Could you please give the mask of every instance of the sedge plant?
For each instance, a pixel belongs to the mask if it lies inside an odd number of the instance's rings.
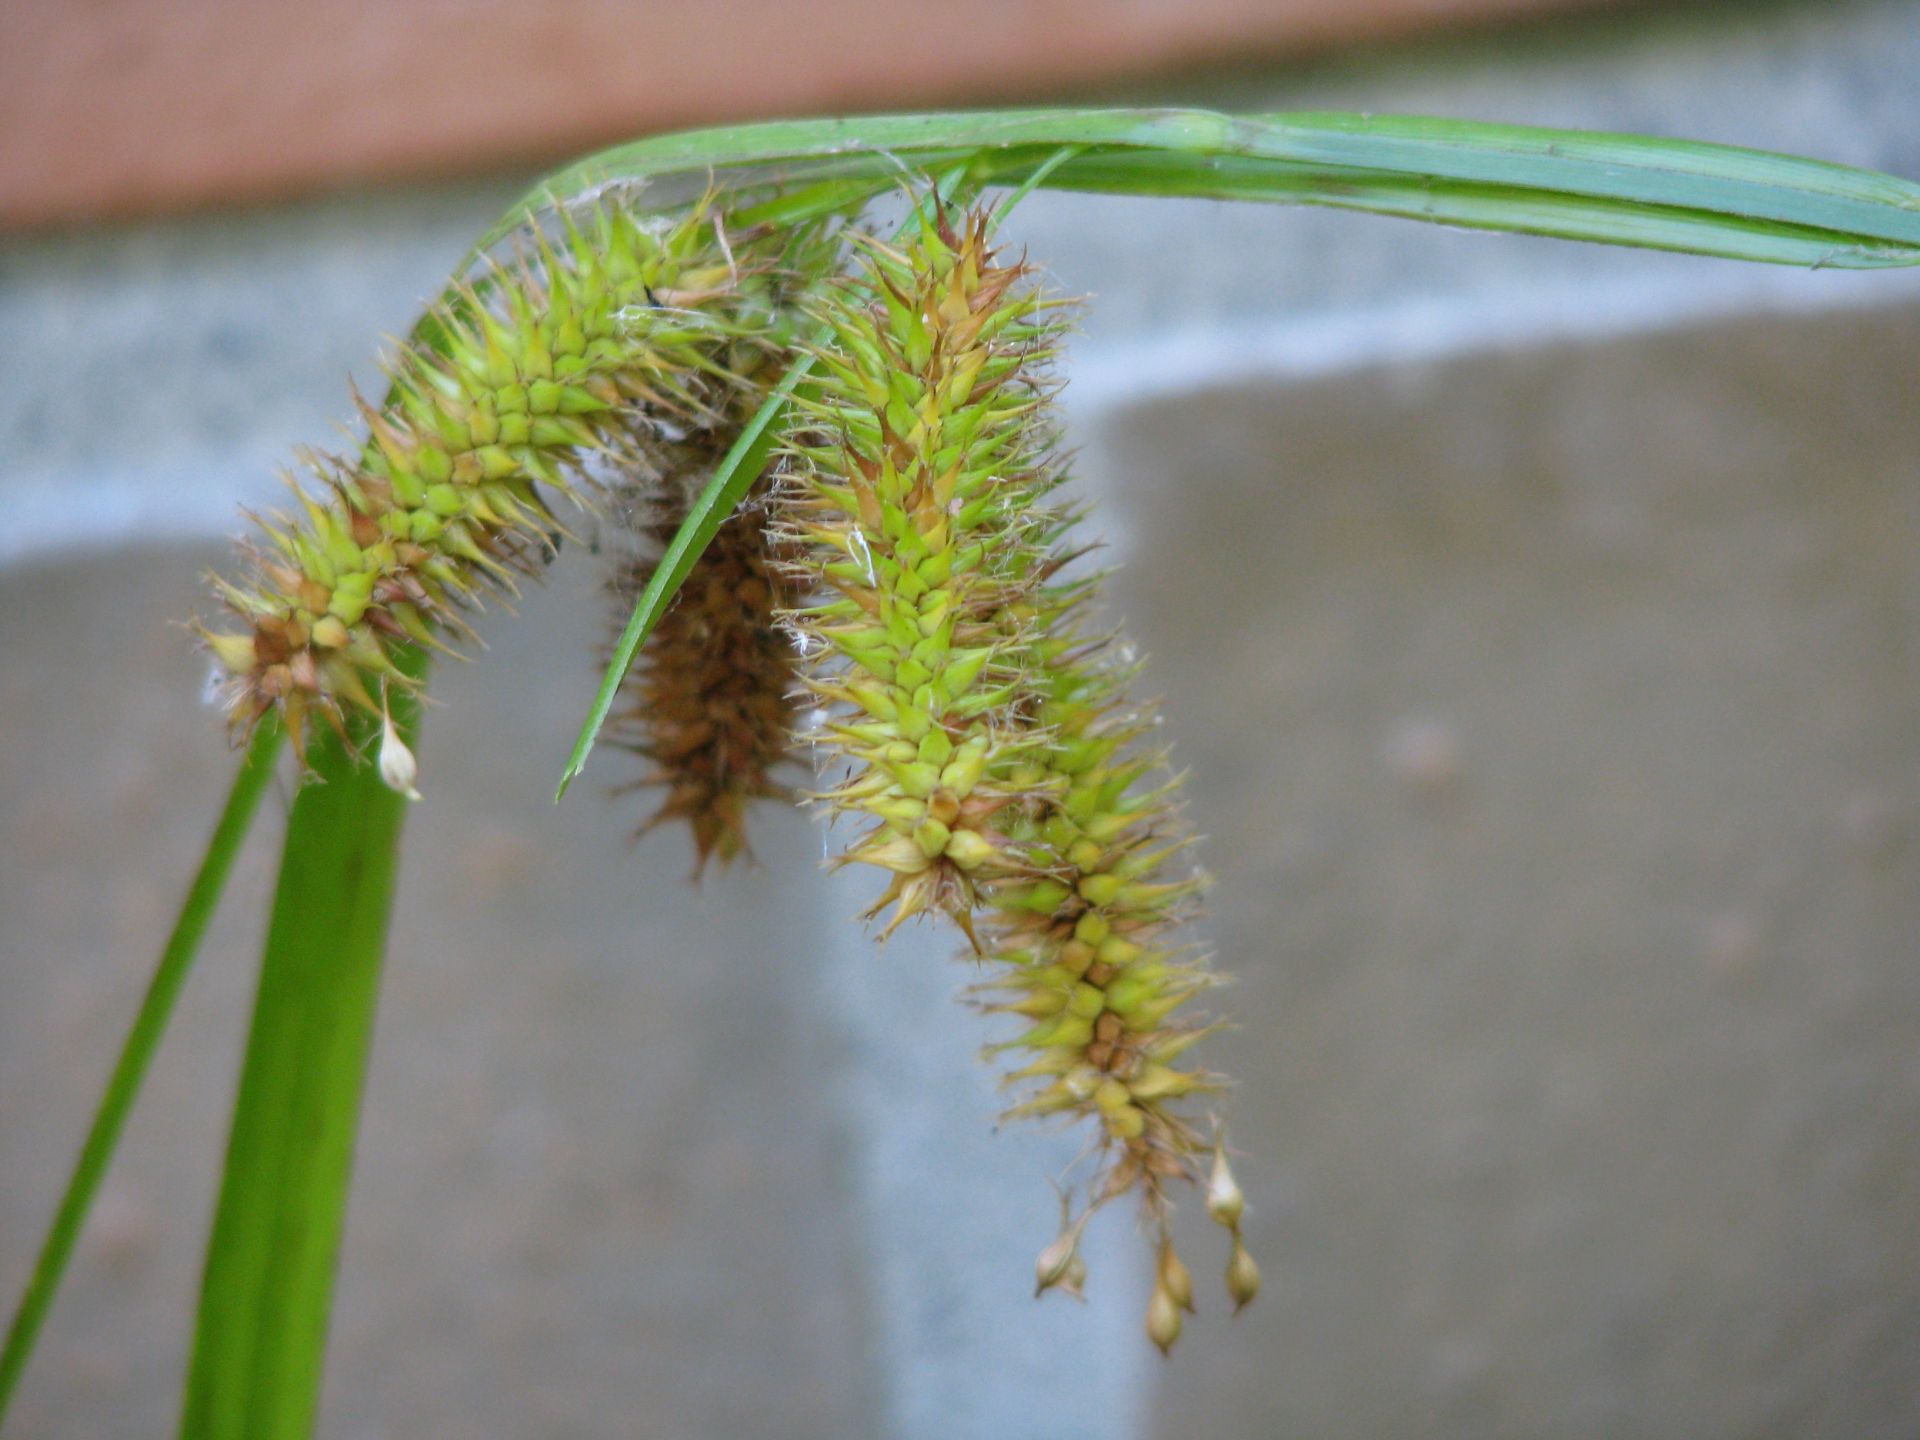
[[[1783,264],[1852,268],[1920,264],[1920,185],[1814,161],[1683,142],[1375,115],[1052,110],[767,123],[636,140],[557,172],[485,235],[391,362],[386,395],[361,403],[366,441],[349,455],[308,457],[288,513],[264,517],[199,630],[225,672],[230,728],[246,749],[234,787],[111,1079],[0,1353],[0,1425],[238,847],[287,741],[297,780],[184,1384],[183,1435],[305,1437],[313,1429],[360,1096],[405,809],[433,787],[412,753],[432,656],[469,650],[484,607],[579,548],[563,545],[579,512],[625,522],[635,538],[611,582],[626,615],[559,788],[579,773],[603,728],[662,797],[644,823],[685,823],[699,866],[747,853],[749,808],[808,790],[793,757],[796,726],[811,724],[832,762],[810,802],[849,821],[838,862],[877,871],[877,931],[923,917],[948,925],[979,968],[975,999],[998,1020],[1012,1112],[1082,1126],[1087,1161],[1062,1194],[1063,1225],[1035,1262],[1038,1291],[1081,1292],[1080,1234],[1095,1209],[1131,1195],[1142,1205],[1157,1262],[1145,1330],[1168,1351],[1196,1297],[1166,1219],[1188,1193],[1228,1232],[1225,1289],[1238,1309],[1260,1289],[1224,1135],[1211,1122],[1225,1081],[1200,1067],[1213,974],[1194,925],[1203,889],[1172,771],[1126,646],[1108,629],[1052,406],[1069,306],[1004,242],[1031,188],[1334,206],[1420,220]],[[905,187],[905,224],[876,229],[873,202]]]

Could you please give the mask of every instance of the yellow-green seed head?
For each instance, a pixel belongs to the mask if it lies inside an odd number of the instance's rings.
[[[932,202],[905,241],[860,243],[861,270],[821,311],[829,336],[817,352],[822,385],[788,433],[784,520],[797,552],[796,583],[814,598],[791,617],[815,661],[808,681],[833,718],[825,731],[847,778],[820,798],[832,812],[865,822],[840,858],[886,870],[892,878],[874,911],[893,907],[886,929],[929,909],[951,916],[990,966],[984,1008],[1021,1019],[1022,1031],[995,1050],[1025,1054],[1011,1081],[1031,1088],[1011,1114],[1078,1117],[1099,1137],[1087,1209],[1136,1191],[1164,1230],[1173,1183],[1197,1184],[1205,1145],[1181,1104],[1222,1084],[1181,1058],[1203,1028],[1180,1014],[1214,979],[1177,935],[1201,891],[1161,755],[1144,744],[1155,717],[1125,693],[1135,667],[1088,621],[1095,581],[1070,577],[1073,514],[1053,497],[1064,476],[1050,417],[1047,368],[1064,320],[1021,264],[1001,261],[979,216],[955,224]],[[1169,1245],[1163,1253],[1148,1329],[1164,1350],[1177,1338],[1192,1279]],[[1042,1255],[1041,1288],[1063,1283],[1076,1225]]]
[[[277,707],[298,747],[313,715],[340,729],[349,709],[376,715],[382,686],[407,683],[392,663],[395,643],[440,647],[467,629],[461,612],[541,568],[563,531],[552,507],[557,500],[580,501],[586,461],[648,452],[665,422],[683,431],[716,424],[738,390],[765,383],[758,370],[780,343],[794,251],[820,248],[817,233],[745,232],[729,236],[713,207],[701,204],[664,223],[608,207],[529,242],[530,252],[493,269],[432,314],[389,368],[390,393],[380,406],[359,402],[368,440],[355,455],[311,458],[308,483],[294,485],[295,513],[262,520],[245,577],[214,584],[242,628],[205,637],[231,679],[228,711],[241,733]]]
[[[979,221],[960,234],[931,219],[905,250],[865,240],[859,277],[820,308],[829,337],[816,350],[821,383],[787,437],[786,534],[803,555],[795,574],[815,600],[792,617],[811,649],[825,658],[809,681],[821,701],[880,722],[833,728],[829,744],[850,767],[851,778],[826,798],[836,809],[868,821],[843,858],[889,871],[893,879],[874,911],[893,907],[888,932],[910,916],[937,909],[968,927],[980,886],[1025,863],[1004,853],[994,837],[995,815],[1034,798],[1034,786],[1008,778],[1007,755],[1017,747],[1020,633],[1040,591],[1046,556],[1024,533],[1023,520],[1041,501],[1053,479],[1024,462],[1045,448],[1033,375],[1055,335],[1042,300],[1021,282],[1024,267],[996,264]]]

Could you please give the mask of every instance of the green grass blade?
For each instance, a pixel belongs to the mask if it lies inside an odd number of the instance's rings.
[[[226,880],[272,776],[283,733],[271,717],[256,730],[117,1061],[0,1352],[0,1424],[49,1311],[96,1194],[220,898]]]
[[[383,784],[375,765],[355,762],[338,739],[328,734],[314,743],[310,757],[316,776],[300,789],[291,812],[217,1207],[209,1240],[181,1433],[192,1440],[306,1440],[317,1411],[331,1301],[406,802]],[[417,719],[417,702],[394,691],[394,720],[410,735]]]
[[[1920,264],[1920,187],[1906,180],[1812,160],[1713,144],[1417,117],[1314,113],[1232,116],[1203,111],[1067,109],[904,115],[757,123],[651,137],[599,152],[551,176],[502,219],[480,244],[486,248],[558,197],[605,185],[721,175],[721,184],[885,182],[907,167],[934,169],[965,164],[974,183],[1015,185],[1052,164],[1045,186],[1139,195],[1194,195],[1369,209],[1411,218],[1778,263],[1854,265]]]
[[[1171,170],[1160,157],[1137,153],[1113,153],[1087,160],[1048,179],[1048,187],[1096,193],[1130,193],[1138,187],[1140,172],[1151,171],[1160,194],[1194,198],[1310,204],[1464,227],[1815,268],[1885,268],[1920,263],[1920,249],[1783,222],[1537,189],[1459,182],[1441,185],[1422,179],[1358,171],[1304,177],[1229,156]]]

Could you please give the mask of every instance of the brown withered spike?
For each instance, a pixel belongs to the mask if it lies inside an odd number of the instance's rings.
[[[775,775],[790,757],[795,719],[796,659],[789,635],[776,626],[776,611],[789,600],[764,528],[764,501],[756,492],[720,528],[643,647],[606,729],[612,742],[649,760],[653,769],[620,789],[660,788],[665,797],[634,838],[671,821],[685,821],[692,833],[696,854],[695,879],[714,858],[724,866],[750,853],[745,816],[752,800],[793,798]],[[641,501],[637,528],[648,553],[622,564],[613,584],[622,625],[725,445],[690,442],[651,489],[658,498]]]

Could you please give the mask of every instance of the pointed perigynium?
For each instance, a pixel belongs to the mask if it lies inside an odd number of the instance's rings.
[[[703,204],[665,222],[603,207],[555,237],[530,239],[531,253],[464,289],[421,330],[435,342],[410,344],[390,366],[391,396],[379,409],[360,402],[369,438],[355,455],[310,458],[308,482],[294,483],[298,513],[262,519],[246,575],[214,583],[243,629],[200,632],[230,677],[228,712],[239,734],[277,707],[298,749],[314,715],[338,729],[352,710],[378,716],[383,686],[405,684],[389,653],[395,641],[444,648],[447,632],[468,633],[462,614],[488,592],[513,592],[517,576],[535,573],[562,531],[551,507],[555,499],[582,500],[585,466],[595,456],[629,460],[653,447],[661,424],[683,431],[712,424],[727,395],[752,379],[777,337],[788,285],[820,266],[818,229],[727,233],[718,212]]]
[[[1097,1136],[1084,1208],[1040,1259],[1040,1288],[1067,1287],[1084,1213],[1129,1192],[1142,1196],[1161,1254],[1148,1332],[1165,1349],[1177,1336],[1191,1281],[1166,1228],[1174,1184],[1198,1182],[1206,1144],[1181,1102],[1219,1090],[1221,1079],[1188,1066],[1186,1053],[1207,1028],[1182,1009],[1214,980],[1203,959],[1178,938],[1200,892],[1163,755],[1147,742],[1155,717],[1126,694],[1132,670],[1110,638],[1087,628],[1097,577],[1070,578],[1072,513],[1050,498],[1061,480],[1045,371],[1064,322],[1020,262],[1002,263],[981,217],[954,224],[928,201],[919,231],[897,246],[862,241],[863,270],[821,313],[832,337],[818,349],[819,394],[793,424],[779,509],[798,556],[796,582],[815,598],[791,617],[813,659],[807,682],[829,713],[822,737],[846,776],[821,798],[833,814],[865,822],[840,859],[889,871],[887,930],[926,910],[953,917],[991,968],[984,1008],[1025,1018],[1025,1032],[994,1050],[1025,1056],[1009,1080],[1030,1089],[1012,1115],[1063,1115],[1092,1123]]]
[[[640,833],[672,821],[685,821],[694,837],[697,878],[711,858],[726,865],[748,851],[745,814],[754,799],[791,797],[775,776],[790,757],[795,716],[796,658],[791,635],[776,621],[787,595],[769,536],[764,493],[755,493],[721,526],[649,637],[621,692],[621,704],[608,720],[605,738],[643,757],[649,773],[621,789],[659,788],[665,796]],[[707,442],[676,446],[665,473],[630,496],[646,554],[623,563],[613,585],[622,624],[689,510],[693,498],[725,452],[724,431]]]

